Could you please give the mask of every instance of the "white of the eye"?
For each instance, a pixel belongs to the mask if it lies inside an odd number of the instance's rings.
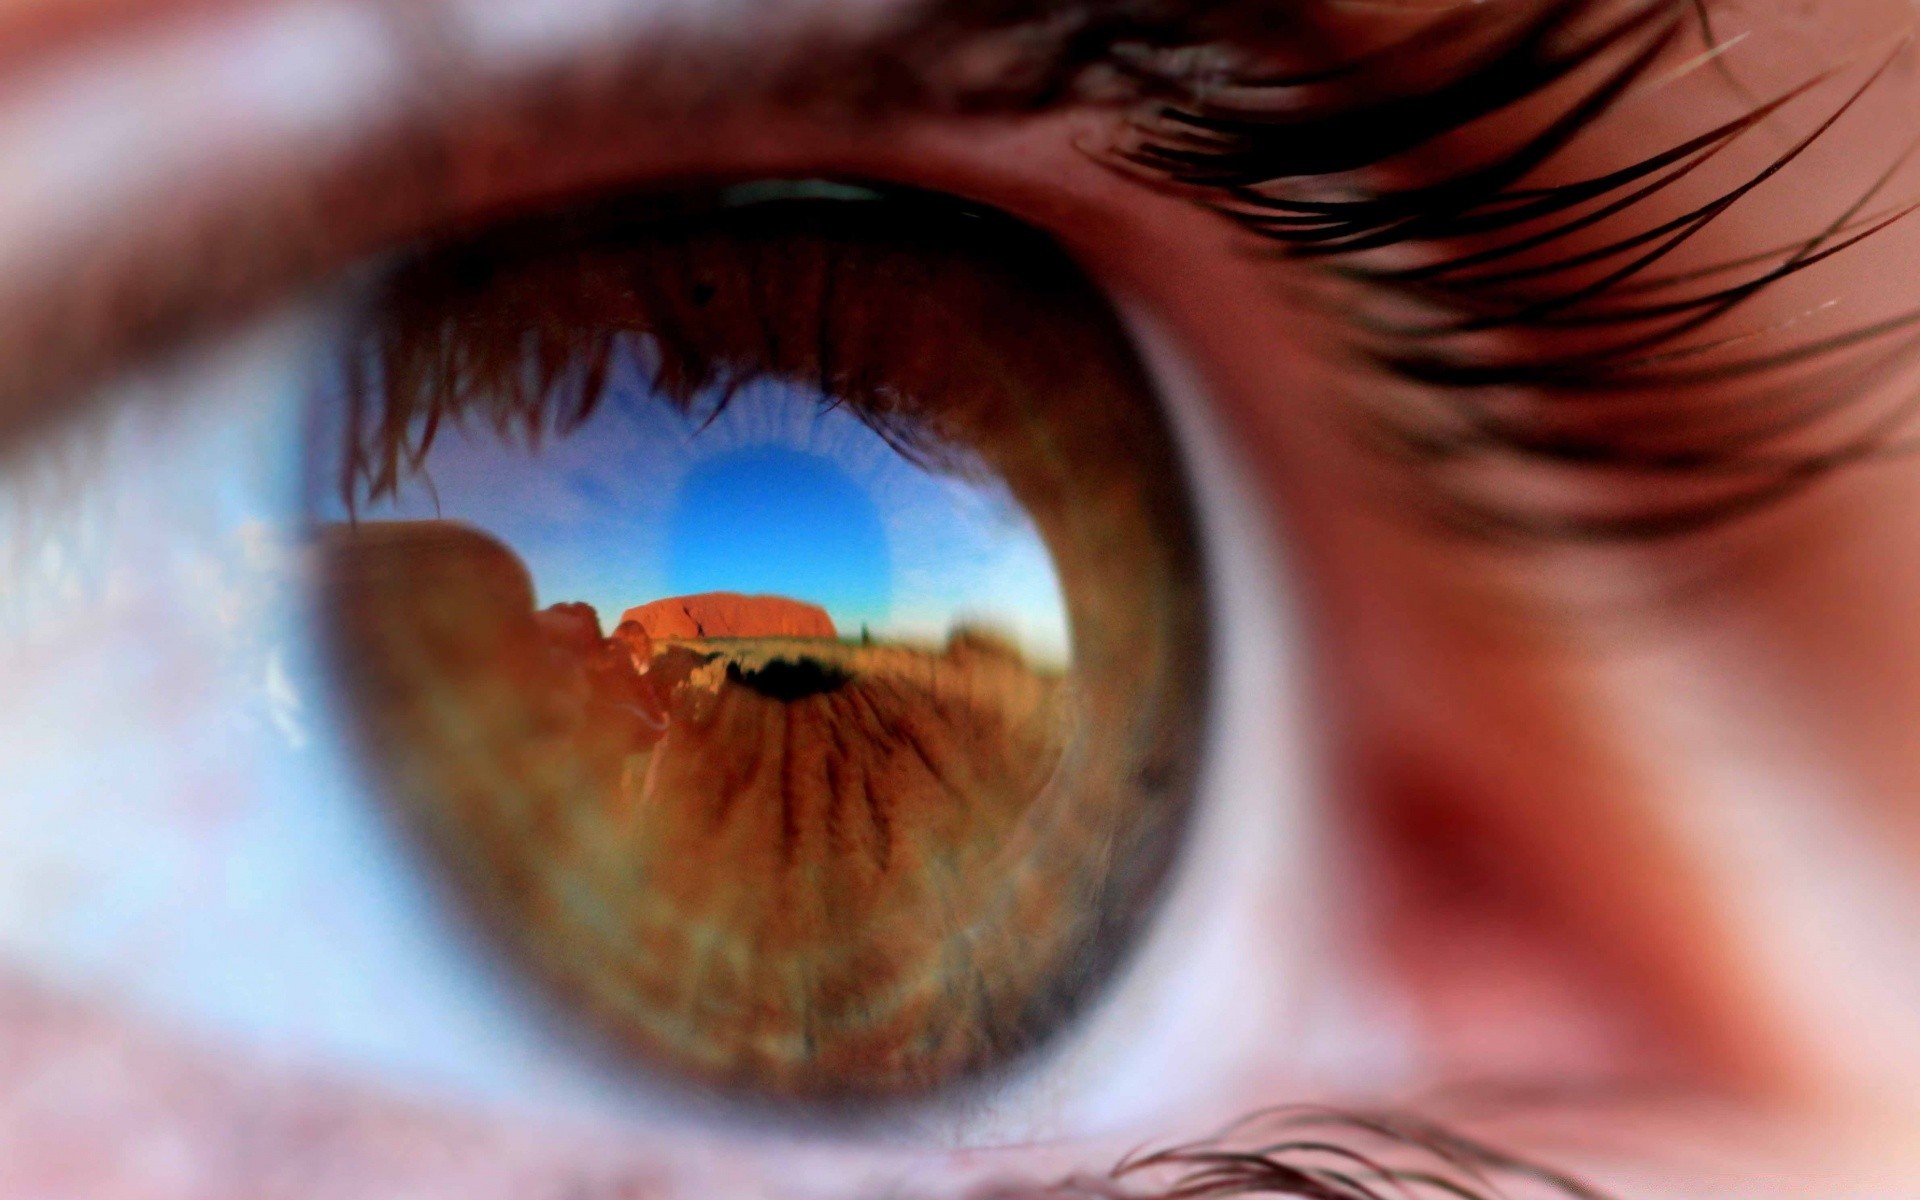
[[[109,397],[98,420],[17,454],[0,472],[0,530],[8,531],[0,612],[0,866],[0,974],[15,973],[209,1039],[211,1045],[471,1103],[608,1113],[632,1107],[629,1083],[599,1074],[469,941],[366,793],[317,682],[314,650],[303,634],[296,528],[306,370],[329,322],[309,313],[276,321]]]

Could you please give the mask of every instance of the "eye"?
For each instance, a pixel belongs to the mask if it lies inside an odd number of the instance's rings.
[[[1074,1022],[1134,946],[1183,839],[1207,705],[1207,597],[1183,471],[1151,387],[1106,303],[1044,239],[995,214],[928,197],[766,184],[522,225],[421,255],[382,284],[326,372],[307,447],[319,538],[319,622],[341,712],[358,734],[376,788],[505,952],[569,1012],[654,1074],[743,1097],[816,1102],[922,1098],[1000,1075]]]
[[[1287,662],[1259,515],[1173,345],[1135,313],[1123,318],[1049,237],[980,203],[892,188],[778,181],[564,205],[397,254],[277,315],[136,371],[97,399],[94,418],[37,440],[9,470],[0,509],[26,533],[6,601],[27,632],[10,640],[46,703],[5,726],[10,798],[0,809],[0,948],[58,989],[99,996],[164,1033],[412,1097],[542,1119],[611,1116],[639,1132],[813,1126],[974,1145],[1080,1135],[1219,1100],[1256,1063],[1291,1062],[1316,918],[1302,767]]]

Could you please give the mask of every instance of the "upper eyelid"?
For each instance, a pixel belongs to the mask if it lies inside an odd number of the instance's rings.
[[[806,94],[806,69],[835,88],[867,87],[835,68],[863,60],[889,78],[881,18],[906,7],[882,0],[852,20],[844,6],[795,5],[791,21],[756,21],[751,39],[689,14],[731,9],[652,0],[559,7],[579,20],[515,20],[553,6],[450,0],[406,6],[334,0],[180,8],[177,22],[146,20],[127,37],[50,41],[48,60],[0,67],[0,171],[10,182],[0,193],[0,449],[116,367],[252,312],[288,287],[435,228],[582,190],[711,173],[833,170],[790,136],[753,139],[757,128],[779,119],[805,121],[783,99]],[[830,112],[847,133],[864,117],[891,116],[886,96],[873,91],[851,108],[841,93]],[[740,79],[759,80],[767,91],[735,95]],[[0,23],[0,56],[15,43]]]
[[[393,93],[399,66],[365,9],[311,4],[202,15],[167,28],[145,27],[134,37],[78,47],[12,73],[0,98],[0,166],[10,182],[0,201],[0,355],[0,442],[10,439],[62,401],[84,372],[104,373],[128,342],[154,343],[160,326],[188,323],[187,272],[167,265],[189,250],[200,250],[196,267],[204,269],[212,241],[205,211],[224,204],[239,208],[275,174],[292,175],[293,162],[273,163],[264,146],[303,146],[344,133]]]
[[[1033,0],[1032,8],[970,5],[969,0],[873,0],[867,5],[773,4],[742,23],[735,5],[694,0],[605,0],[555,5],[536,0],[161,0],[137,10],[100,0],[71,24],[48,20],[38,6],[0,13],[0,244],[0,450],[119,368],[256,312],[288,288],[435,229],[594,190],[725,174],[860,174],[880,151],[849,152],[868,121],[984,112],[1038,114],[1088,100],[1075,84],[1128,38],[1147,48],[1182,45],[1209,21],[1265,7],[1260,0],[1169,0],[1145,23],[1126,0]],[[806,124],[848,162],[791,133]]]
[[[937,89],[975,85],[971,99],[1029,113],[1082,98],[1061,82],[1116,48],[1124,5],[1084,0],[1082,38],[1041,30],[1036,49],[1010,61],[986,54],[1024,87],[1006,91],[959,46],[945,63],[911,40],[937,28],[945,0],[926,10],[882,0],[844,25],[808,24],[803,3],[790,24],[760,23],[749,41],[689,14],[727,15],[731,8],[652,0],[547,7],[579,20],[525,22],[505,14],[542,12],[534,0],[442,0],[403,8],[340,0],[292,2],[201,14],[139,51],[108,45],[0,88],[0,168],[13,177],[0,193],[0,449],[113,367],[250,312],[290,286],[435,229],[597,189],[717,174],[858,174],[857,158],[833,159],[859,140],[863,118],[888,118],[899,107],[973,108],[968,96]],[[1146,47],[1178,45],[1181,23],[1141,34]],[[1015,21],[958,27],[986,38],[1027,29]],[[1544,9],[1601,9],[1605,0],[1560,0]],[[1646,0],[1647,10],[1679,9],[1693,0]],[[1154,94],[1154,63],[1140,60],[1145,93]],[[37,162],[65,170],[65,179],[30,173]],[[827,101],[826,109],[789,106],[795,98]],[[1467,515],[1483,523],[1505,515],[1477,509]],[[1179,91],[1182,59],[1164,84]],[[729,91],[744,80],[755,89],[744,98]]]

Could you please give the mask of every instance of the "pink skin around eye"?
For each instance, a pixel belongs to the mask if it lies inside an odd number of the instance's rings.
[[[1620,1123],[1666,1151],[1658,1170],[1600,1163],[1593,1176],[1627,1195],[1828,1194],[1841,1173],[1863,1195],[1911,1192],[1920,1115],[1910,1082],[1920,1064],[1920,905],[1909,889],[1920,847],[1920,546],[1910,520],[1920,479],[1906,462],[1864,469],[1760,519],[1687,546],[1568,553],[1527,563],[1426,535],[1375,501],[1378,464],[1354,449],[1332,408],[1347,381],[1313,352],[1326,329],[1279,297],[1273,276],[1189,207],[1124,186],[1073,150],[1071,122],[1011,131],[907,131],[879,151],[823,136],[820,158],[986,199],[1055,232],[1188,357],[1258,484],[1298,584],[1316,668],[1310,691],[1329,759],[1319,801],[1356,848],[1342,890],[1377,968],[1399,991],[1432,1076],[1492,1075],[1542,1065],[1593,1075],[1686,1080],[1768,1131],[1701,1149],[1697,1123],[1662,1133],[1657,1116]],[[948,1154],[756,1145],[735,1140],[502,1122],[356,1088],[155,1032],[99,996],[76,1000],[14,980],[0,986],[0,1197],[578,1196],[943,1194],[1010,1177],[1046,1179],[1103,1168],[1137,1143],[1196,1135],[1233,1112],[1276,1100],[1337,1099],[1276,1067],[1203,1113],[1103,1143]],[[1908,15],[1884,0],[1830,0],[1813,19],[1786,3],[1757,0],[1722,19],[1757,32],[1729,58],[1755,93],[1769,96],[1827,61],[1880,53]],[[1817,185],[1759,197],[1706,236],[1726,255],[1802,236],[1901,151],[1908,127],[1888,116],[1837,131]],[[1872,253],[1844,258],[1755,319],[1775,323],[1837,296],[1864,320],[1920,304],[1910,272],[1920,228],[1896,227]],[[1795,1165],[1774,1170],[1746,1157],[1758,1142]],[[40,21],[47,10],[27,3],[0,20]],[[1250,1061],[1284,1063],[1276,1048],[1249,1048]],[[98,5],[104,24],[135,8]],[[1684,137],[1685,111],[1664,110]]]

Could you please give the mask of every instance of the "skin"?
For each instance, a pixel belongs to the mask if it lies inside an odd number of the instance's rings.
[[[377,1082],[233,1052],[155,1024],[107,995],[51,989],[0,966],[0,1197],[839,1194],[887,1188],[932,1195],[1103,1169],[1132,1146],[1199,1135],[1233,1114],[1273,1102],[1401,1100],[1462,1079],[1571,1080],[1554,1100],[1456,1118],[1625,1195],[1903,1196],[1920,1188],[1919,908],[1905,883],[1919,867],[1920,549],[1909,520],[1920,478],[1907,462],[1867,465],[1762,516],[1676,544],[1518,552],[1446,539],[1382,498],[1393,481],[1338,420],[1351,380],[1319,350],[1329,329],[1211,216],[1107,172],[1075,147],[1108,129],[1099,113],[966,118],[736,99],[694,63],[654,81],[644,103],[586,136],[527,136],[525,125],[479,119],[472,98],[618,44],[645,48],[673,21],[753,27],[751,53],[779,63],[782,40],[819,26],[850,37],[887,8],[778,5],[743,23],[701,6],[606,6],[580,20],[508,22],[448,52],[452,6],[418,6],[404,19],[333,5],[17,0],[0,7],[0,175],[20,184],[0,190],[0,344],[13,371],[34,356],[36,314],[59,304],[96,315],[124,302],[99,280],[133,273],[153,284],[142,306],[227,287],[203,331],[406,231],[619,181],[777,172],[881,177],[988,201],[1054,233],[1138,323],[1178,403],[1196,407],[1255,510],[1297,652],[1274,665],[1298,695],[1272,736],[1315,755],[1305,801],[1334,856],[1313,880],[1347,950],[1324,968],[1393,1001],[1406,1060],[1367,1079],[1314,1067],[1284,1041],[1259,1041],[1175,1105],[1077,1129],[1064,1120],[971,1137],[964,1152],[911,1143],[519,1117],[387,1091]],[[1826,0],[1816,19],[1783,0],[1724,7],[1721,31],[1755,31],[1728,59],[1759,95],[1884,46],[1909,18],[1886,0]],[[1803,235],[1820,201],[1854,196],[1910,135],[1911,83],[1896,79],[1879,114],[1839,129],[1795,190],[1764,196],[1706,234],[1702,254],[1729,256]],[[1920,227],[1903,227],[1759,309],[1762,325],[1839,295],[1851,320],[1920,305]],[[320,182],[368,178],[355,150],[396,107],[440,112],[452,153],[368,197],[351,231],[302,207]],[[271,264],[253,284],[152,282],[240,204],[291,223],[295,235],[237,246]],[[1647,103],[1627,155],[1697,129],[1687,105]],[[27,447],[50,418],[21,399],[0,428]],[[1609,125],[1580,154],[1617,163],[1622,128]],[[242,71],[280,54],[299,71]],[[1255,931],[1291,938],[1284,911]]]

